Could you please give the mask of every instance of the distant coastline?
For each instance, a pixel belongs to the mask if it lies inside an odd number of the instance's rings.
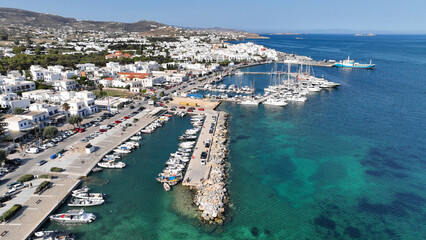
[[[272,33],[269,35],[301,35],[301,33]]]

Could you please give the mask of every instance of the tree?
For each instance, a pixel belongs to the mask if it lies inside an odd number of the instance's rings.
[[[164,92],[162,92],[158,95],[161,97],[164,97]]]
[[[81,116],[77,115],[73,115],[68,118],[68,123],[73,125],[75,128],[75,125],[79,125],[82,121],[83,120]]]
[[[131,87],[130,84],[127,84],[125,88],[128,90],[130,90]]]
[[[98,89],[99,87],[100,92],[102,92],[104,87],[103,84],[98,84]]]
[[[5,118],[5,116],[4,115],[0,115],[0,137],[4,135],[6,131],[5,126],[8,124],[4,122]]]
[[[5,150],[1,149],[0,150],[0,166],[2,163],[3,162],[7,160],[7,152]]]
[[[68,111],[70,108],[69,104],[68,103],[64,103],[62,106],[62,107],[64,111]]]
[[[56,127],[52,126],[47,126],[49,127],[44,128],[43,132],[43,136],[46,138],[50,139],[56,136],[58,132],[58,129]]]
[[[146,93],[148,91],[146,89],[142,89],[141,92],[142,93]]]
[[[18,107],[17,107],[15,109],[14,107],[14,111],[13,114],[16,115],[22,114],[24,111],[22,108]]]

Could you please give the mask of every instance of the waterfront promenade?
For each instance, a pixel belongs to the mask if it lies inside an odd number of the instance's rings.
[[[91,144],[96,147],[96,151],[90,154],[86,154],[74,148],[74,152],[68,148],[72,145],[83,145],[74,139],[75,143],[69,144],[63,156],[54,160],[49,160],[48,163],[42,166],[34,166],[25,172],[36,175],[49,174],[57,176],[51,180],[52,187],[40,195],[33,194],[36,187],[44,180],[38,179],[31,181],[33,188],[25,188],[14,198],[6,203],[8,204],[0,209],[1,214],[15,204],[21,204],[24,208],[18,212],[19,213],[6,223],[0,224],[0,233],[7,232],[2,239],[25,239],[31,236],[36,229],[41,226],[51,213],[64,202],[69,194],[80,182],[79,178],[88,175],[93,167],[101,160],[104,155],[132,136],[158,117],[150,115],[152,108],[148,108],[134,117],[140,120],[133,124],[132,118],[126,122],[132,122],[132,126],[123,131],[118,126],[101,135],[90,141]],[[52,174],[49,169],[54,166],[66,169],[64,172],[57,174]],[[53,152],[47,152],[42,155],[35,155],[31,162],[37,161],[48,156]],[[106,121],[114,121],[115,117]],[[96,132],[99,127],[94,127]],[[3,193],[6,189],[1,189]]]

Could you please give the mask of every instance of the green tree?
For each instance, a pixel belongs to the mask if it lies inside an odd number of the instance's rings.
[[[102,92],[104,87],[103,84],[98,84],[98,88],[102,94]]]
[[[158,95],[161,97],[164,97],[164,92],[162,92]]]
[[[51,139],[57,135],[58,134],[58,130],[57,127],[51,126],[47,126],[49,127],[44,128],[43,132],[43,136],[46,138]]]
[[[68,111],[70,108],[69,104],[68,103],[64,103],[62,106],[62,107],[64,111]]]
[[[82,121],[83,120],[81,116],[77,115],[73,115],[68,118],[68,123],[73,125],[75,128],[75,126],[80,124]]]
[[[7,160],[7,155],[8,155],[6,151],[2,149],[0,149],[0,164],[1,166],[3,162]]]
[[[131,86],[128,84],[127,84],[125,88],[130,91]]]
[[[141,92],[142,93],[146,93],[148,91],[146,89],[142,89]]]
[[[15,109],[14,107],[14,111],[13,114],[16,115],[22,114],[24,111],[22,108],[18,107],[17,107]]]
[[[0,115],[0,137],[4,135],[6,132],[5,126],[8,124],[4,122],[5,118],[5,116],[4,115]]]

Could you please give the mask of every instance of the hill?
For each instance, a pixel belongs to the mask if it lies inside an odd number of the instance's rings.
[[[167,25],[151,21],[146,21],[144,20],[133,23],[112,22],[79,20],[72,18],[68,18],[56,15],[40,13],[20,9],[8,8],[0,8],[0,26],[22,26],[48,28],[54,28],[71,27],[86,30],[95,30],[116,31],[139,32],[144,32],[159,28]]]

